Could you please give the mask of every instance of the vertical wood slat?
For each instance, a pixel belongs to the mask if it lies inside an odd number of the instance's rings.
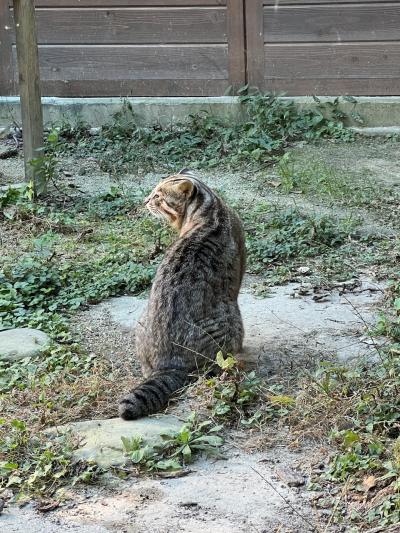
[[[0,95],[6,96],[13,93],[14,85],[13,59],[12,56],[12,36],[10,11],[8,3],[8,0],[0,0]]]
[[[35,7],[32,0],[14,0],[14,17],[15,21],[17,53],[19,76],[19,84],[24,147],[25,177],[27,181],[33,180],[34,192],[36,196],[46,192],[46,182],[44,176],[31,166],[31,161],[39,156],[38,150],[43,147],[43,119],[41,101],[39,65],[36,29]]]
[[[246,64],[245,41],[244,10],[244,0],[227,0],[227,30],[228,42],[229,72],[229,81],[231,88],[234,93],[246,84]]]
[[[262,87],[264,83],[265,69],[264,40],[263,9],[264,0],[245,0],[245,14],[246,36],[247,71],[247,83],[253,87]]]

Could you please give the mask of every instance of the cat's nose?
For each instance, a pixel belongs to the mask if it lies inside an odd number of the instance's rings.
[[[144,199],[144,205],[145,205],[150,201],[151,197],[151,195],[150,195]]]

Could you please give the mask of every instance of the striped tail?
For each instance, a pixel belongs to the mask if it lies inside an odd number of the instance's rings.
[[[185,385],[188,377],[187,372],[176,369],[168,369],[155,372],[152,376],[130,392],[120,401],[119,408],[119,413],[122,419],[127,420],[133,420],[143,416],[155,413],[161,410],[166,406],[171,395],[176,391]]]

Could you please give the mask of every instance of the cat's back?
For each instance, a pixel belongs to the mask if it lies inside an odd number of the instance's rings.
[[[172,295],[170,290],[175,289],[183,296],[185,291],[198,297],[206,297],[211,301],[216,299],[237,298],[245,266],[245,249],[243,228],[239,216],[219,199],[204,216],[201,223],[192,227],[174,243],[167,251],[157,272],[152,289],[151,298],[161,298],[164,302]]]

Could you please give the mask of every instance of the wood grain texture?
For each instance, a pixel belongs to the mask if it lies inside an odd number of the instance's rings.
[[[151,80],[155,83],[163,79],[203,79],[228,80],[228,51],[226,45],[160,46],[147,46],[123,45],[121,46],[39,46],[39,53],[41,68],[41,77],[43,81],[69,80],[97,80],[101,83],[105,80]]]
[[[264,41],[263,18],[263,0],[246,0],[245,5],[246,31],[247,65],[247,82],[252,86],[262,86],[265,70],[264,57]]]
[[[19,79],[19,89],[21,104],[21,114],[22,118],[24,159],[25,167],[25,179],[33,182],[35,196],[41,195],[46,192],[47,186],[46,179],[29,163],[39,156],[38,150],[43,146],[43,119],[41,101],[39,67],[34,6],[32,0],[14,0],[17,52]]]
[[[12,45],[13,22],[10,16],[10,11],[8,5],[7,0],[0,0],[0,95],[7,95],[15,92],[15,88],[13,86],[14,82],[14,78],[12,54]]]
[[[354,4],[377,3],[387,3],[389,0],[263,0],[263,5],[270,5],[275,6],[279,9],[280,6],[292,5],[293,6],[305,5],[326,4],[334,4],[338,5],[343,4]],[[251,2],[253,0],[247,0]]]
[[[172,7],[175,6],[183,7],[198,6],[226,6],[227,0],[114,0],[35,0],[35,7],[50,7],[54,8],[71,7],[118,7],[122,6],[150,8],[154,6]],[[12,0],[8,1],[12,4]]]
[[[89,9],[74,8],[54,9],[36,9],[39,44],[126,44],[181,43],[227,43],[226,7],[217,8],[163,9],[130,8],[125,9],[111,8]]]
[[[286,6],[279,9],[272,7],[264,7],[264,42],[339,42],[362,41],[387,41],[400,39],[400,3],[379,4],[373,3],[365,4],[329,5]]]
[[[391,96],[399,93],[398,88],[400,85],[400,78],[396,79],[364,78],[350,79],[327,79],[280,79],[264,80],[263,89],[267,91],[283,94],[290,96],[308,95],[331,96],[343,95],[360,96]]]
[[[244,11],[244,0],[229,0],[228,3],[227,15],[228,27],[228,43],[229,65],[229,83],[234,94],[239,89],[245,85],[246,81],[246,67],[245,44]]]
[[[156,80],[136,80],[132,79],[118,80],[107,80],[101,81],[88,79],[82,80],[66,80],[42,81],[42,96],[73,97],[77,95],[87,97],[118,96],[118,97],[135,96],[223,96],[228,86],[227,80],[220,80],[204,78],[200,80],[180,79],[176,79]]]
[[[268,79],[342,79],[349,78],[354,79],[379,78],[398,79],[400,75],[400,42],[378,43],[355,43],[306,45],[302,44],[286,45],[265,44],[265,66],[264,77]]]

